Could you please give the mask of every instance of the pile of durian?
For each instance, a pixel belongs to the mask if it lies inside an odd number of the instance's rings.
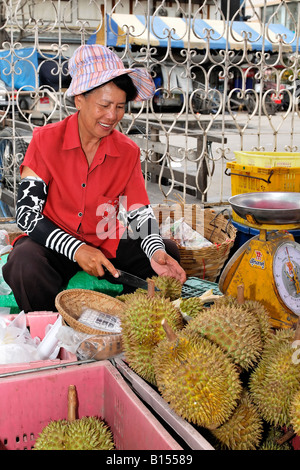
[[[227,450],[292,450],[291,442],[286,442],[285,434],[288,429],[291,436],[300,434],[300,361],[295,360],[295,329],[272,329],[269,314],[263,305],[256,301],[246,300],[242,302],[236,298],[223,296],[210,296],[213,303],[207,304],[207,295],[185,299],[181,298],[181,284],[171,278],[155,276],[151,280],[160,290],[151,294],[140,290],[119,298],[124,301],[126,307],[121,317],[124,359],[135,372],[155,387],[178,415],[195,425],[206,429],[215,448]]]

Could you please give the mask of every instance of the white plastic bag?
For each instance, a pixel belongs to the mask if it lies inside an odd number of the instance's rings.
[[[26,318],[23,310],[14,320],[8,323],[4,318],[0,318],[0,364],[18,363],[29,362],[38,360],[39,358],[37,351],[37,345],[39,342],[38,338],[32,338],[26,326]]]
[[[59,345],[68,351],[76,355],[79,360],[84,360],[88,359],[101,360],[118,356],[123,353],[122,334],[116,334],[98,335],[83,333],[63,324],[57,331],[56,336],[59,340]]]
[[[56,333],[63,322],[60,315],[54,324],[48,324],[45,330],[45,335],[42,341],[38,337],[32,338],[26,324],[26,315],[23,310],[12,321],[8,318],[0,317],[0,364],[24,363],[57,358],[60,348],[58,338],[56,338]]]
[[[57,358],[60,348],[58,339],[56,335],[58,331],[62,324],[62,318],[60,315],[56,321],[53,325],[48,325],[45,331],[45,335],[43,339],[37,347],[37,351],[39,358],[43,360],[46,359],[53,359]]]
[[[180,246],[187,248],[200,248],[207,247],[213,244],[198,232],[193,229],[190,225],[185,222],[184,217],[172,222],[169,216],[165,221],[160,228],[160,232],[163,237],[169,238],[176,241]]]

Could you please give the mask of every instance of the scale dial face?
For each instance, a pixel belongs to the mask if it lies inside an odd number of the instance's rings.
[[[296,315],[300,315],[300,246],[297,242],[284,242],[277,247],[273,260],[273,275],[277,290],[282,302]]]

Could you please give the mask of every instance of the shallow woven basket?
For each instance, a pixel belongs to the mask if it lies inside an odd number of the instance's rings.
[[[194,204],[180,204],[171,205],[163,204],[153,205],[153,210],[159,225],[169,217],[175,221],[183,217],[185,222],[214,244],[210,246],[199,248],[187,248],[177,244],[180,252],[181,264],[188,277],[196,277],[215,282],[221,271],[229,255],[230,250],[234,243],[237,231],[228,218],[225,217],[222,212],[217,212],[212,209],[203,209],[200,205]]]
[[[113,334],[101,330],[92,328],[78,321],[82,313],[83,308],[89,308],[103,312],[120,318],[125,308],[125,304],[121,301],[105,294],[94,291],[82,289],[69,289],[61,292],[56,296],[55,303],[57,309],[67,325],[74,329],[88,334],[103,335]]]

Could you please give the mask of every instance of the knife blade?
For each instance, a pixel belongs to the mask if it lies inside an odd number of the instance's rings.
[[[111,279],[115,283],[119,283],[128,285],[132,287],[141,288],[145,290],[148,290],[148,282],[145,280],[139,277],[122,270],[118,269],[119,274],[119,278],[115,278],[108,270],[105,270],[105,278],[110,281]],[[156,287],[155,286],[155,291],[159,291],[160,290]],[[101,277],[98,278],[101,279]]]

